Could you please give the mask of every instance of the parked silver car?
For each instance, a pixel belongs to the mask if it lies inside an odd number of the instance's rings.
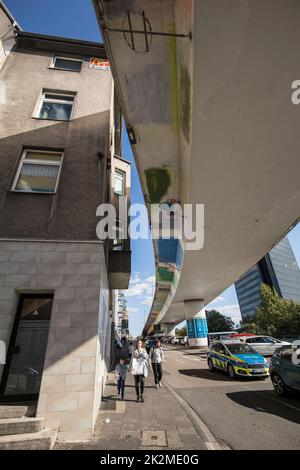
[[[189,336],[183,336],[179,338],[179,343],[180,345],[184,345],[185,346],[189,344],[188,337]]]
[[[285,346],[291,346],[291,343],[283,341],[281,341],[270,336],[258,335],[254,336],[250,336],[240,337],[240,341],[244,342],[252,346],[256,351],[264,356],[272,356],[280,347]]]

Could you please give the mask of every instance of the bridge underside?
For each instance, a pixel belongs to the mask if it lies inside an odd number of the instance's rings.
[[[269,250],[295,222],[300,214],[300,150],[299,127],[300,108],[291,103],[291,83],[300,77],[295,45],[300,43],[300,2],[296,0],[243,0],[157,1],[133,0],[95,1],[95,6],[107,47],[127,126],[133,129],[136,142],[132,145],[146,199],[152,203],[165,202],[197,203],[205,204],[205,237],[203,250],[187,251],[182,243],[172,241],[156,243],[157,284],[155,298],[145,329],[148,333],[154,323],[177,323],[185,319],[184,300],[199,299],[199,309],[230,285]],[[145,51],[145,36],[135,34],[134,51],[129,33],[106,31],[110,28],[128,29],[128,15],[129,10],[133,30],[142,30],[143,10],[147,19],[146,30],[185,35],[192,31],[192,38],[152,35],[149,51]]]

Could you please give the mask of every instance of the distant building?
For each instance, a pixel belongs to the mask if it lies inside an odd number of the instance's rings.
[[[261,301],[260,291],[261,283],[265,283],[273,287],[282,298],[291,299],[300,303],[300,271],[290,243],[286,236],[266,255],[256,264],[243,275],[235,284],[237,295],[241,312],[242,318],[255,315],[256,310]]]
[[[9,54],[14,46],[15,42],[15,32],[22,30],[18,24],[2,1],[0,0],[0,71]],[[0,93],[2,91],[0,87]],[[1,94],[0,97],[1,100]]]
[[[118,291],[118,302],[117,323],[117,328],[118,334],[120,337],[125,336],[128,334],[128,319],[127,302],[124,294],[122,291]]]

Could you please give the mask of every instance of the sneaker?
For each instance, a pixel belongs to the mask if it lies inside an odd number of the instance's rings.
[[[143,404],[144,403],[144,399],[142,395],[140,398],[140,400]]]
[[[159,389],[159,384],[156,384],[156,389]]]
[[[138,396],[136,400],[136,402],[139,402],[140,401],[140,397]]]
[[[159,388],[162,388],[162,385],[160,381],[158,385],[159,385]]]

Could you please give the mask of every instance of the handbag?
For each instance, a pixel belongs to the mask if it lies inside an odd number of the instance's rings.
[[[144,373],[144,359],[139,359],[133,358],[132,361],[132,375],[143,375]]]
[[[146,360],[144,360],[143,374],[145,378],[146,377],[147,378],[148,377],[148,373],[149,369],[148,368],[148,361]]]

